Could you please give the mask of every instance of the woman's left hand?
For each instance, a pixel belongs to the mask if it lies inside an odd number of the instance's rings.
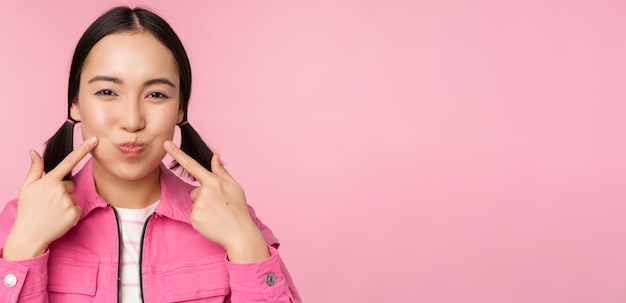
[[[191,191],[190,196],[194,202],[190,217],[190,221],[194,229],[208,239],[224,247],[227,252],[229,261],[235,263],[253,263],[261,261],[269,257],[269,253],[266,241],[259,229],[251,218],[243,189],[226,170],[221,163],[219,154],[214,154],[211,161],[212,172],[210,172],[170,141],[165,141],[163,147],[177,162],[199,182],[200,186]]]

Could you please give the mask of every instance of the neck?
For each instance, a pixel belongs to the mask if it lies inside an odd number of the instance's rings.
[[[93,161],[93,173],[96,190],[101,197],[111,205],[115,207],[135,209],[145,208],[157,201],[160,197],[160,177],[159,166],[150,173],[141,179],[133,180],[122,179],[110,172],[100,165],[97,161]]]

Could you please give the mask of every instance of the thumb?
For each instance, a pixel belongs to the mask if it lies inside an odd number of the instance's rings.
[[[29,153],[31,160],[31,164],[25,180],[22,187],[29,185],[38,180],[42,177],[44,171],[44,167],[43,160],[39,154],[36,151],[32,150]]]
[[[222,178],[226,179],[235,183],[237,183],[234,179],[228,172],[223,165],[222,161],[221,160],[221,155],[216,153],[217,154],[214,154],[211,160],[211,164],[212,172]]]

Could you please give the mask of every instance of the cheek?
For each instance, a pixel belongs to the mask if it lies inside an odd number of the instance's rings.
[[[109,128],[111,118],[106,111],[87,106],[84,106],[81,110],[83,137],[96,135],[100,133]]]
[[[161,122],[160,123],[155,125],[154,131],[155,137],[163,137],[161,138],[172,140],[174,136],[175,132],[176,122],[175,120],[169,121],[166,123],[163,122],[167,120],[161,120]]]
[[[175,128],[178,118],[178,107],[172,107],[165,110],[158,110],[154,112],[151,116],[151,124],[155,132],[162,134],[163,137],[172,138],[175,132]]]

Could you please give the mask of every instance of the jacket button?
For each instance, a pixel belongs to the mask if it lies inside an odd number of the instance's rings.
[[[7,287],[11,288],[17,285],[17,277],[13,274],[7,274],[4,278],[4,285]]]
[[[276,283],[277,279],[275,274],[271,273],[268,273],[266,276],[266,283],[268,286],[272,286]]]

